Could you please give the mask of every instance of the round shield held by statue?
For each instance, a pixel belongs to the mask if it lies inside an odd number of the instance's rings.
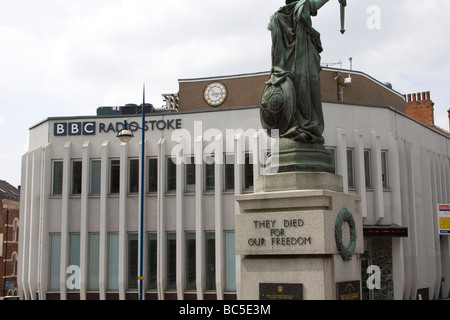
[[[288,78],[280,84],[278,85],[267,84],[263,92],[260,108],[260,113],[261,123],[264,129],[267,129],[269,136],[272,136],[272,130],[279,130],[279,135],[281,135],[288,130],[294,116],[295,108],[295,93],[292,81]]]

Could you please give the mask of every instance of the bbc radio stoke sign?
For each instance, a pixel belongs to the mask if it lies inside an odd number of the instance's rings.
[[[89,121],[87,122],[58,122],[54,123],[54,136],[79,136],[81,135],[86,136],[95,135],[98,133],[108,133],[112,132],[117,133],[124,129],[124,122],[97,123],[96,121]],[[145,131],[151,130],[152,131],[174,130],[182,128],[182,119],[162,119],[160,120],[153,120],[145,121]],[[131,122],[128,124],[130,130],[134,132],[140,128],[138,122]]]

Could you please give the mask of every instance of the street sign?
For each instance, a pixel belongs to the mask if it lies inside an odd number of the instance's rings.
[[[15,286],[15,283],[14,282],[6,281],[5,284],[5,288],[8,290],[14,290]]]
[[[442,235],[449,235],[450,237],[450,204],[439,204],[438,207],[439,231],[440,229],[439,234]]]

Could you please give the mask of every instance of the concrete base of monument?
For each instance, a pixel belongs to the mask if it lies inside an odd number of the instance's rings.
[[[361,276],[359,254],[363,252],[363,236],[362,217],[358,212],[359,196],[342,193],[342,177],[331,173],[291,172],[264,176],[259,179],[256,186],[256,193],[237,196],[240,212],[235,219],[236,243],[236,254],[241,255],[241,299],[247,300],[268,299],[288,299],[323,300],[335,299],[340,296],[337,290],[338,284],[347,283],[360,290]],[[285,286],[299,289],[296,294],[282,293]],[[274,292],[269,292],[269,288],[279,288]]]
[[[289,284],[295,284],[301,286],[301,296],[295,300],[334,300],[338,299],[337,286],[338,283],[360,281],[361,275],[360,264],[357,258],[349,262],[344,263],[339,255],[321,256],[310,255],[312,256],[246,256],[241,262],[241,300],[294,300],[291,293],[279,290],[269,293],[261,290],[261,284],[272,283],[281,286]],[[350,295],[361,288],[352,288]]]

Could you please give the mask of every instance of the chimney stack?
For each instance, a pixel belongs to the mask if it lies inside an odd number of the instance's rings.
[[[449,128],[450,128],[450,109],[448,109],[448,117],[449,117]],[[449,130],[450,130],[450,129]]]
[[[430,98],[430,91],[425,91],[427,92],[422,92],[410,94],[406,95],[406,100],[405,113],[409,116],[427,125],[434,125],[434,104]],[[450,116],[450,109],[449,111],[449,118]]]

